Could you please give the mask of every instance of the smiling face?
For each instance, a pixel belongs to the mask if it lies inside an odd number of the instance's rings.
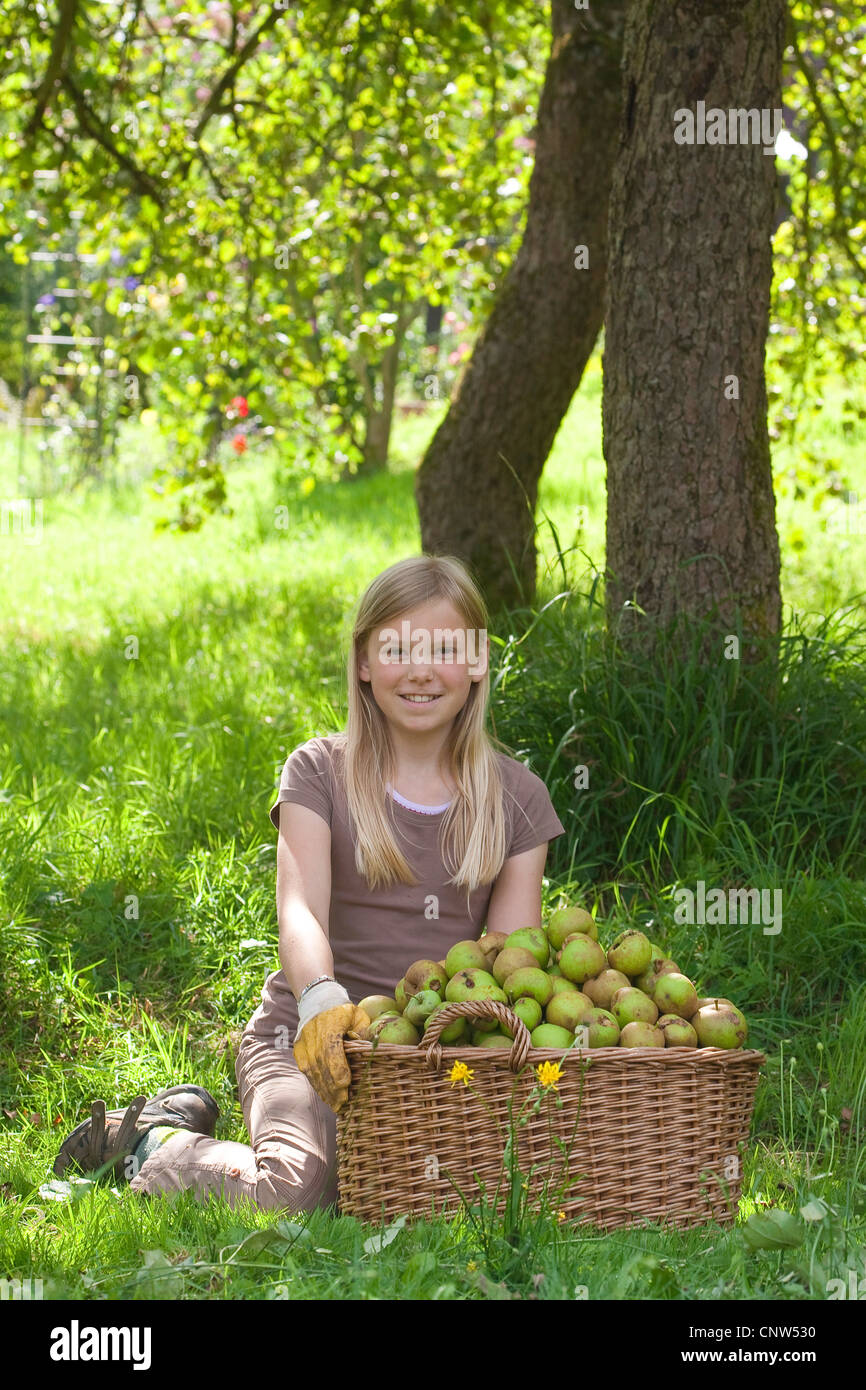
[[[473,683],[480,681],[487,671],[486,632],[466,628],[465,620],[449,601],[439,597],[401,614],[371,634],[357,661],[360,680],[369,683],[376,704],[390,724],[408,732],[430,733],[449,728],[466,703]]]

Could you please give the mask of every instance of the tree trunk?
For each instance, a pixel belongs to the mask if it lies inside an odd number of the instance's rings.
[[[539,108],[527,220],[521,248],[507,276],[444,419],[431,443],[417,475],[416,490],[424,551],[455,554],[471,566],[491,604],[525,602],[534,596],[536,560],[534,533],[538,481],[555,436],[593,348],[604,316],[607,210],[612,166],[621,116],[620,61],[625,0],[612,0],[598,10],[578,10],[571,0],[552,0],[552,46]]]
[[[772,113],[781,107],[781,70],[785,25],[785,0],[633,0],[626,25],[624,68],[626,116],[613,179],[604,364],[603,420],[607,481],[607,619],[625,634],[656,629],[680,617],[709,618],[734,634],[738,611],[748,635],[775,635],[780,625],[779,555],[768,434],[764,363],[772,267],[771,247],[776,191],[774,160],[763,142],[777,130]],[[739,120],[749,109],[763,114],[763,133]],[[639,604],[648,621],[624,603]],[[711,108],[720,108],[724,123],[711,115]]]
[[[365,404],[364,440],[362,457],[356,472],[343,471],[342,478],[347,481],[384,471],[387,466],[396,390],[399,374],[400,358],[407,331],[423,306],[422,300],[400,308],[393,327],[391,344],[384,350],[381,360],[378,393],[374,384],[371,368],[360,352],[356,353],[353,364],[363,389]]]
[[[363,458],[356,476],[368,476],[372,473],[384,470],[387,466],[400,352],[403,338],[401,333],[400,340],[395,342],[384,352],[381,365],[381,400],[374,395],[366,413]]]

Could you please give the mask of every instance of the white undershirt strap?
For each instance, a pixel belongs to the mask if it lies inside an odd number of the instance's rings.
[[[432,806],[418,804],[405,798],[388,784],[386,784],[388,791],[394,800],[407,809],[423,814],[439,814],[447,810],[452,802],[448,801],[442,805]]]

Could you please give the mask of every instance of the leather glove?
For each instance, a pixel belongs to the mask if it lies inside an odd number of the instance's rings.
[[[371,1021],[366,1013],[351,1002],[346,991],[330,982],[325,982],[308,992],[299,1011],[300,1024],[293,1047],[296,1062],[322,1100],[336,1113],[347,1101],[351,1074],[342,1039],[349,1033],[358,1034],[369,1026]],[[333,1003],[341,994],[347,1002]],[[318,991],[324,991],[317,1002],[314,998]],[[311,1012],[303,1009],[306,1004]]]

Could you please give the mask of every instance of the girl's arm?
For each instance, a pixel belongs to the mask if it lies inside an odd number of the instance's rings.
[[[487,931],[509,933],[524,927],[541,927],[541,887],[548,847],[546,843],[506,859],[493,888],[487,915]]]
[[[306,985],[321,975],[333,975],[333,957],[328,939],[331,887],[331,831],[327,823],[315,812],[300,804],[284,802],[279,807],[280,829],[277,851],[277,880],[276,895],[279,930],[279,955],[284,974],[296,999]]]

